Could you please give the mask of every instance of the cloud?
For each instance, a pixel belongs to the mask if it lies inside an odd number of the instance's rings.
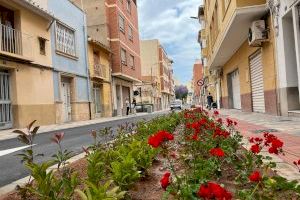
[[[197,41],[197,36],[200,26],[198,21],[190,18],[192,16],[197,16],[198,7],[201,3],[201,0],[138,0],[139,18],[139,23],[141,38],[144,39],[159,39],[169,55],[175,62],[173,66],[174,68],[175,76],[179,79],[181,83],[185,84],[192,79],[192,70],[195,59],[200,59],[200,47]]]

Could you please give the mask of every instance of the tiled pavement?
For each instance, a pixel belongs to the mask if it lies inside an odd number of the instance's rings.
[[[228,117],[237,121],[238,121],[237,129],[240,131],[245,138],[249,138],[253,136],[263,136],[263,130],[267,130],[270,129],[272,134],[276,135],[279,138],[284,142],[284,148],[285,155],[275,156],[274,160],[277,164],[277,169],[279,174],[291,180],[300,180],[300,174],[296,168],[293,164],[293,161],[300,159],[300,118],[293,118],[273,116],[264,114],[254,113],[249,113],[243,112],[236,110],[220,110],[221,115],[224,117]]]

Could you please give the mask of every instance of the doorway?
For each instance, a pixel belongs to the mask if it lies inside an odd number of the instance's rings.
[[[232,107],[234,109],[241,109],[241,104],[240,87],[239,70],[236,70],[234,71],[228,75],[228,88],[231,105],[230,107]]]
[[[7,129],[12,127],[12,108],[11,104],[10,83],[10,74],[6,71],[1,71],[0,69],[0,130],[3,129]]]
[[[71,83],[69,81],[63,80],[61,84],[62,85],[61,89],[62,105],[62,114],[63,122],[70,122],[71,120],[71,111],[72,113],[71,106]]]

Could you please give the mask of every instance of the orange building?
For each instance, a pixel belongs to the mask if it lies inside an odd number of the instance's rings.
[[[201,86],[198,85],[198,81],[202,80],[203,78],[203,66],[201,60],[196,60],[193,67],[193,80],[194,96],[194,102],[195,104],[199,104],[201,99]]]

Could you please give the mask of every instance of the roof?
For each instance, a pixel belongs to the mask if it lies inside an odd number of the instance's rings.
[[[45,18],[50,20],[54,18],[54,14],[52,13],[46,9],[42,7],[36,2],[33,0],[10,0],[12,1],[30,10],[31,10],[37,14]]]

